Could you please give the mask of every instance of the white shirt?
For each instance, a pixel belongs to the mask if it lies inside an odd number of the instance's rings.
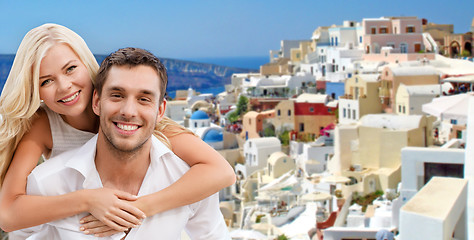
[[[183,228],[192,239],[231,239],[219,208],[218,195],[215,194],[199,202],[160,213],[146,218],[138,228],[133,228],[125,239],[180,239]],[[27,195],[43,195],[47,196],[60,195],[82,189],[102,188],[102,183],[94,162],[96,149],[97,135],[83,146],[55,157],[35,168],[28,178]],[[190,167],[153,136],[150,155],[151,162],[138,194],[140,196],[153,193],[165,188],[178,180]],[[79,229],[79,220],[88,214],[87,213],[77,215],[21,231],[27,239],[100,239],[93,236],[83,234]],[[120,233],[103,239],[117,240],[124,237],[124,233]]]

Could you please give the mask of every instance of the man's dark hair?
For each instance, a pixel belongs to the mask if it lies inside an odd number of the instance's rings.
[[[135,67],[141,65],[149,66],[153,68],[157,73],[161,81],[160,88],[160,94],[159,103],[161,104],[165,95],[168,77],[167,76],[167,72],[165,67],[158,58],[151,53],[143,49],[129,47],[120,49],[106,57],[101,64],[98,73],[94,82],[94,87],[100,97],[101,95],[102,89],[107,77],[108,73],[113,66],[126,66]]]

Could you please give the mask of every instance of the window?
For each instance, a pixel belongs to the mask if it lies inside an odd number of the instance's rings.
[[[355,121],[356,117],[356,111],[354,108],[352,112],[353,112],[353,118]]]
[[[405,43],[401,43],[400,46],[400,52],[403,53],[407,53],[408,51],[408,45]]]
[[[296,53],[296,58],[299,59],[300,57],[300,53]]]
[[[406,113],[406,108],[407,107],[403,106],[403,113]]]
[[[346,110],[347,109],[343,108],[343,118],[346,118]]]
[[[198,123],[196,121],[194,124],[194,127],[198,128],[196,127],[198,127]]]
[[[455,119],[451,119],[450,123],[451,121],[451,124],[457,125],[457,120]]]
[[[304,123],[300,123],[299,127],[299,131],[302,132],[304,132]]]
[[[310,107],[309,110],[312,114],[314,112],[314,108],[312,107]]]
[[[376,32],[376,27],[371,27],[371,34],[374,34],[375,36]]]
[[[251,124],[251,119],[249,119],[249,124]]]
[[[333,46],[334,44],[334,39],[335,38],[331,37],[331,44],[329,45]]]
[[[335,37],[335,45],[338,46],[338,37]]]
[[[415,31],[415,27],[413,26],[407,26],[406,28],[406,32],[409,33],[414,33]]]
[[[280,116],[281,114],[281,110],[279,108],[277,111],[277,116]]]
[[[359,37],[359,42],[362,43],[362,36]]]
[[[352,111],[348,110],[348,119],[351,119],[351,112]]]
[[[414,46],[414,51],[417,53],[421,51],[421,44],[419,43],[415,43]]]
[[[401,107],[403,106],[399,105],[398,108],[398,112],[401,113],[402,112]]]
[[[379,33],[382,34],[387,34],[388,32],[388,31],[387,27],[383,27],[379,28]]]

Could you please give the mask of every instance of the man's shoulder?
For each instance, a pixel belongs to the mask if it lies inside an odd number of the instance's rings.
[[[38,181],[44,178],[46,178],[52,175],[56,175],[60,172],[67,170],[66,163],[71,159],[75,157],[79,149],[80,148],[76,148],[65,152],[58,155],[48,160],[47,160],[39,165],[31,172],[30,177],[32,176]]]

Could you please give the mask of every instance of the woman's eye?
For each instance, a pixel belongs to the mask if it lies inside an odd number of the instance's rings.
[[[71,66],[68,68],[67,68],[66,72],[68,73],[74,70],[77,66],[73,66],[75,65]]]
[[[53,81],[51,79],[47,79],[47,80],[42,81],[40,85],[41,86],[45,86],[45,85],[50,83],[51,82]]]

